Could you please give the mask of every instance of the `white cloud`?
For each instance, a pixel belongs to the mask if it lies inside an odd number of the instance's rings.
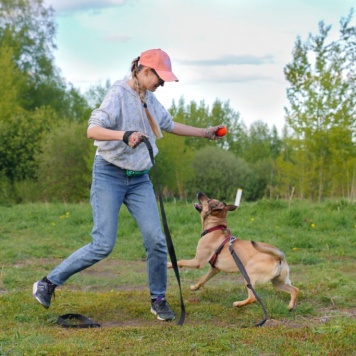
[[[62,14],[60,13],[68,14],[74,12],[89,12],[94,13],[106,8],[119,5],[123,5],[126,3],[134,1],[132,0],[45,0],[45,4],[52,6],[57,13]]]

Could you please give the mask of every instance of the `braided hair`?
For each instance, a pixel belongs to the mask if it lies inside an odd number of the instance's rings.
[[[136,92],[137,92],[145,110],[146,114],[147,117],[152,130],[157,139],[161,137],[161,131],[148,109],[145,97],[145,93],[140,86],[138,80],[137,75],[143,67],[142,65],[139,65],[139,61],[140,57],[138,57],[132,61],[131,68],[132,79],[133,79]]]

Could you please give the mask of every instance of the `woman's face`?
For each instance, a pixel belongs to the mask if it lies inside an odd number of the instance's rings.
[[[154,70],[148,67],[146,67],[138,74],[141,74],[140,79],[140,84],[143,88],[152,92],[156,92],[155,91],[159,86],[163,86],[164,82],[158,75]]]

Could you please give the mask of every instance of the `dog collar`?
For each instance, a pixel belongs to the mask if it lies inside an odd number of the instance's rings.
[[[219,230],[226,230],[227,228],[227,226],[219,225],[214,227],[213,227],[209,229],[204,230],[201,234],[201,238],[202,237],[207,234],[214,231]]]

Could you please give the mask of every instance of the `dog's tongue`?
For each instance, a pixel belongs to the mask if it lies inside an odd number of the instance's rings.
[[[201,212],[202,208],[202,205],[198,204],[199,203],[194,203],[194,207],[197,211]]]

